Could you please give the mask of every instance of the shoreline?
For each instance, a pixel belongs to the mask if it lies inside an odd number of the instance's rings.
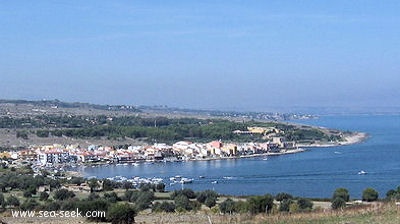
[[[173,161],[176,162],[184,162],[188,161],[192,162],[201,161],[229,160],[243,159],[250,158],[264,157],[273,156],[278,156],[299,153],[303,152],[308,151],[307,148],[316,148],[337,147],[344,146],[348,145],[359,144],[363,142],[368,139],[369,135],[363,132],[353,132],[343,137],[344,141],[328,143],[328,142],[321,143],[305,144],[297,144],[298,148],[294,149],[285,149],[280,152],[269,152],[257,154],[245,155],[226,157],[221,157],[199,158],[192,158],[192,159]],[[95,163],[83,163],[79,165],[84,166],[99,166],[108,164],[109,165],[116,165],[122,163],[116,163],[112,164],[108,163],[101,163],[97,162]],[[86,178],[84,172],[74,171],[67,171],[68,175],[66,176],[78,176]],[[152,161],[152,163],[162,163],[167,161]],[[134,163],[133,161],[129,163]]]
[[[359,144],[365,141],[369,138],[369,135],[367,133],[361,132],[354,132],[350,135],[344,136],[344,141],[334,142],[322,142],[310,144],[301,144],[300,142],[298,145],[297,143],[298,147],[307,148],[316,148],[335,147],[344,146],[348,145]]]

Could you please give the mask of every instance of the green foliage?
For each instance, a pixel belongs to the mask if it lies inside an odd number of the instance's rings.
[[[298,204],[300,210],[305,211],[311,211],[311,210],[313,206],[313,202],[309,199],[305,198],[301,198],[297,200],[297,204]]]
[[[185,195],[183,194],[179,194],[181,195],[176,196],[174,200],[176,207],[178,210],[189,211],[192,209],[189,198]]]
[[[196,197],[197,201],[204,204],[207,199],[207,198],[214,199],[216,200],[218,196],[218,193],[214,191],[210,190],[204,190],[206,191],[198,192]]]
[[[175,204],[170,202],[162,201],[164,202],[156,202],[152,207],[152,211],[155,212],[165,212],[170,213],[175,212]]]
[[[112,191],[114,188],[114,184],[111,180],[107,179],[103,179],[102,188],[103,186],[103,191]]]
[[[154,199],[154,192],[150,191],[134,191],[128,190],[130,191],[126,191],[123,199],[130,202],[134,202],[138,210],[143,210],[150,207],[151,204]]]
[[[267,194],[263,196],[253,196],[251,197],[247,200],[249,205],[249,212],[253,214],[269,212],[272,210],[273,206],[273,196],[269,194]]]
[[[100,188],[100,184],[99,184],[97,179],[93,178],[89,180],[88,181],[88,185],[90,188],[90,192],[92,192],[96,191],[99,186]]]
[[[287,193],[283,192],[280,193],[279,193],[275,196],[275,200],[280,201],[291,199],[293,199],[293,196]]]
[[[236,212],[236,203],[231,199],[229,198],[227,199],[221,203],[219,205],[219,209],[222,213],[227,214],[225,213],[231,214],[235,212]]]
[[[31,211],[35,209],[39,204],[36,200],[32,199],[29,199],[26,201],[20,206],[21,210],[27,211]]]
[[[85,180],[83,177],[72,177],[70,181],[69,179],[69,183],[74,184],[78,186],[79,186],[86,181]]]
[[[6,207],[6,203],[3,193],[0,193],[0,205],[3,209],[4,208]]]
[[[117,193],[113,192],[109,193],[105,193],[104,195],[104,199],[110,202],[111,203],[116,203],[117,201],[121,201],[121,198],[118,197]]]
[[[344,208],[346,206],[346,202],[343,198],[339,197],[338,197],[333,200],[331,205],[332,209],[334,209],[335,210]]]
[[[17,138],[21,138],[27,140],[28,138],[28,132],[24,130],[20,131],[17,131],[16,136]]]
[[[396,189],[390,189],[386,194],[386,199],[389,200],[399,200],[400,198],[400,186]]]
[[[339,188],[335,190],[333,194],[332,199],[333,201],[336,198],[340,197],[341,198],[345,201],[348,202],[350,198],[350,195],[347,189],[343,188]]]
[[[54,192],[54,199],[59,200],[64,200],[75,197],[75,196],[74,192],[70,191],[69,191],[66,189],[59,189]]]
[[[124,204],[120,204],[119,203],[111,205],[107,213],[108,217],[108,221],[109,221],[113,224],[130,224],[135,222],[134,218],[136,215],[136,211],[134,207],[126,203]]]
[[[187,198],[192,199],[196,198],[196,193],[191,189],[183,189],[181,190],[175,190],[171,195],[171,199],[175,199],[177,196],[182,195],[186,196]]]
[[[19,200],[16,196],[12,195],[11,195],[9,196],[8,196],[6,200],[6,204],[13,207],[18,207],[20,205],[20,201]]]
[[[261,140],[262,135],[238,135],[233,133],[234,130],[247,130],[247,126],[252,126],[269,127],[273,126],[282,130],[286,133],[285,135],[288,140],[337,140],[339,137],[335,135],[327,135],[318,129],[310,128],[298,128],[297,126],[280,123],[247,122],[243,123],[219,119],[210,119],[206,120],[193,118],[170,118],[162,117],[148,118],[133,116],[127,116],[113,117],[110,119],[104,115],[94,116],[76,115],[72,116],[43,115],[30,118],[14,118],[6,117],[0,118],[0,127],[9,128],[22,129],[17,131],[17,137],[24,138],[28,138],[28,132],[24,129],[29,128],[42,128],[35,131],[36,135],[43,138],[54,136],[60,137],[64,136],[78,138],[96,138],[105,137],[109,139],[121,139],[126,137],[133,138],[146,138],[148,142],[162,141],[167,143],[187,139],[195,139],[200,142],[204,142],[218,139],[222,139],[232,141],[252,141]]]
[[[216,202],[217,198],[215,197],[207,197],[204,203],[206,206],[210,208],[216,205]]]
[[[289,212],[290,210],[290,206],[293,202],[294,203],[292,199],[284,199],[282,200],[281,200],[279,208],[279,211],[284,212]]]
[[[369,202],[374,201],[376,201],[377,200],[379,195],[378,196],[378,192],[375,189],[371,188],[367,188],[363,191],[362,196],[362,200],[365,201]]]
[[[45,201],[49,198],[49,194],[46,192],[41,192],[39,198],[40,201]]]

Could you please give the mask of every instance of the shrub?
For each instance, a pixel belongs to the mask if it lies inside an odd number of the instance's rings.
[[[48,199],[49,195],[47,192],[41,192],[39,198],[40,201],[46,201]]]
[[[290,210],[290,205],[294,202],[290,199],[284,199],[280,202],[279,211],[284,212],[289,212]]]
[[[11,195],[7,198],[6,202],[8,206],[9,205],[15,207],[19,206],[20,204],[19,199],[15,196]]]
[[[54,195],[54,199],[59,200],[64,200],[75,197],[75,196],[74,192],[70,191],[69,191],[66,189],[62,189],[55,191]]]
[[[362,194],[362,200],[365,201],[369,202],[374,201],[376,201],[377,200],[379,195],[378,196],[378,192],[374,189],[372,188],[368,188],[364,190]]]
[[[275,198],[276,200],[282,202],[280,201],[291,199],[293,199],[293,196],[287,193],[283,192],[279,193],[275,196]]]
[[[154,212],[165,212],[170,213],[175,212],[175,204],[173,203],[167,202],[165,201],[161,203],[157,202],[153,205],[152,210]]]
[[[339,188],[335,190],[333,194],[332,199],[333,200],[338,197],[342,198],[344,201],[348,202],[350,198],[350,195],[347,189],[343,188]]]
[[[309,211],[311,210],[313,206],[313,202],[311,200],[304,198],[300,198],[299,200],[298,198],[297,204],[299,205],[299,209],[305,211]]]
[[[235,212],[235,202],[231,199],[229,198],[227,199],[221,203],[219,205],[219,210],[223,213],[228,213],[230,214]]]
[[[273,206],[273,196],[269,194],[267,194],[263,196],[254,196],[249,198],[248,201],[249,205],[249,209],[250,213],[255,214],[260,213],[269,212],[272,210]]]
[[[344,208],[346,206],[346,202],[343,198],[339,197],[336,198],[332,201],[331,208],[335,210],[338,209]]]
[[[126,203],[122,204],[113,204],[108,210],[108,221],[109,221],[113,224],[131,224],[135,222],[134,218],[136,215],[136,211],[134,207]]]

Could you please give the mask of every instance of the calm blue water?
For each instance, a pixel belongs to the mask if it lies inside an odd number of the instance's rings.
[[[379,191],[380,196],[384,197],[387,191],[400,185],[400,115],[353,115],[351,116],[326,116],[319,119],[299,121],[301,123],[353,131],[367,132],[370,136],[368,140],[360,144],[339,147],[317,148],[311,148],[306,152],[297,154],[271,157],[266,160],[258,158],[212,161],[206,161],[171,163],[141,164],[137,166],[126,166],[88,167],[83,170],[86,176],[109,177],[119,175],[129,177],[135,176],[146,177],[162,177],[168,182],[171,176],[179,175],[195,179],[193,183],[183,186],[196,190],[212,189],[224,194],[239,195],[249,195],[271,193],[287,192],[297,196],[310,197],[330,197],[336,188],[343,187],[349,190],[352,198],[361,198],[362,191],[368,187],[372,187]],[[181,185],[175,185],[167,186],[167,190],[180,189]],[[368,175],[357,175],[360,170],[367,171]],[[217,184],[212,184],[212,181],[217,181]]]

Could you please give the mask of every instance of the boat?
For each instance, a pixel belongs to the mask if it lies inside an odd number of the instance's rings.
[[[182,184],[186,184],[194,182],[193,181],[193,179],[189,178],[181,178],[181,180],[179,182]]]
[[[363,170],[362,170],[358,172],[358,175],[363,175],[367,174],[367,172]]]
[[[267,158],[269,157],[265,157],[261,160],[265,160],[264,161],[269,159]]]
[[[219,182],[215,180],[215,181],[210,182],[213,184],[217,184]]]

